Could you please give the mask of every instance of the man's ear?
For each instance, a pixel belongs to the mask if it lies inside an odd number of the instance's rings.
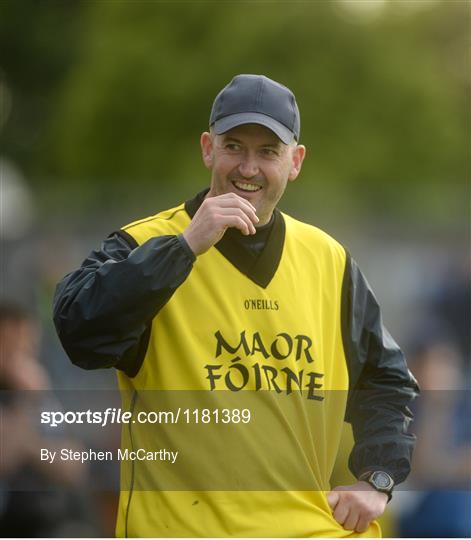
[[[292,160],[292,164],[290,172],[288,178],[289,181],[294,181],[300,173],[303,162],[306,152],[306,147],[302,145],[298,145],[293,149]]]
[[[202,153],[202,158],[205,165],[208,169],[212,169],[213,159],[213,140],[211,134],[208,132],[203,132],[200,138],[200,142]]]

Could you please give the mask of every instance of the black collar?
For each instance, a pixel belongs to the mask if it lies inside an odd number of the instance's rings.
[[[261,253],[257,255],[252,252],[244,245],[244,241],[250,238],[242,235],[240,231],[234,228],[229,228],[226,232],[223,237],[215,246],[218,251],[241,272],[261,287],[266,288],[275,274],[281,259],[284,244],[285,234],[285,223],[281,213],[278,209],[274,209],[273,224],[267,238],[266,243]],[[209,191],[207,187],[192,199],[185,202],[185,210],[192,219]]]

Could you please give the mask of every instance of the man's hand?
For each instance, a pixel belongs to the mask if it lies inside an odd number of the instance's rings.
[[[244,235],[255,234],[256,230],[254,225],[258,223],[259,219],[256,214],[256,209],[250,202],[234,193],[229,193],[205,199],[194,216],[190,224],[182,234],[191,249],[196,256],[200,255],[206,251],[220,240],[228,227],[234,227],[240,230]]]
[[[347,530],[353,530],[360,533],[365,532],[371,521],[382,515],[386,507],[388,500],[387,494],[378,491],[365,481],[358,481],[357,483],[347,486],[339,486],[335,488],[328,494],[327,499],[332,510],[334,519]]]

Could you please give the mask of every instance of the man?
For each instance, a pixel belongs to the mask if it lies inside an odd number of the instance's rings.
[[[382,514],[394,485],[404,480],[409,472],[414,437],[406,432],[411,418],[407,405],[419,390],[398,347],[382,325],[379,307],[359,268],[340,244],[318,229],[280,212],[276,207],[288,184],[298,177],[307,150],[299,144],[300,120],[295,97],[289,89],[263,76],[238,75],[216,96],[210,116],[210,130],[201,135],[202,160],[211,173],[211,187],[182,205],[128,225],[111,236],[85,260],[81,268],[65,277],[58,287],[54,303],[55,324],[63,344],[72,361],[85,369],[116,366],[121,390],[130,392],[124,406],[133,411],[146,400],[143,390],[192,390],[221,404],[227,394],[262,404],[263,429],[240,430],[236,438],[206,458],[218,467],[221,454],[241,442],[241,452],[235,451],[227,462],[233,484],[203,482],[213,472],[200,461],[188,468],[189,477],[196,472],[197,479],[174,489],[136,489],[137,468],[122,470],[122,478],[131,478],[121,493],[117,535],[148,536],[379,536],[379,528],[373,520]],[[355,446],[350,457],[350,468],[359,480],[352,486],[339,486],[327,492],[344,418],[354,426]],[[162,425],[151,434],[138,425],[123,431],[123,444],[134,446],[157,437],[170,437]],[[166,477],[165,468],[156,473],[146,466],[143,477]],[[242,452],[245,467],[230,466]]]
[[[34,316],[19,303],[0,300],[0,307],[0,434],[1,445],[0,474],[1,495],[0,516],[0,529],[4,537],[60,537],[67,531],[94,536],[98,529],[93,525],[94,513],[83,493],[83,488],[89,478],[87,466],[78,462],[66,462],[59,460],[49,463],[38,460],[39,449],[47,447],[52,451],[59,452],[61,448],[68,447],[78,451],[82,448],[81,442],[63,432],[52,437],[37,421],[40,409],[57,404],[51,395],[49,377],[39,358],[40,327]]]

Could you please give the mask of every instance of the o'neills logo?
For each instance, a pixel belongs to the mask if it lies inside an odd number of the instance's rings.
[[[307,399],[322,401],[324,398],[315,392],[322,387],[322,379],[324,374],[304,369],[292,370],[287,364],[293,365],[293,358],[296,363],[302,360],[304,365],[311,365],[314,361],[312,354],[312,340],[308,336],[300,334],[293,336],[284,332],[279,333],[270,340],[263,339],[258,331],[247,337],[245,330],[241,332],[237,343],[229,343],[219,330],[215,333],[216,343],[215,359],[219,357],[225,352],[235,356],[225,363],[209,364],[204,366],[207,371],[207,377],[211,390],[216,390],[216,381],[221,381],[227,389],[235,392],[241,390],[247,386],[256,390],[265,389],[274,390],[278,393],[285,392],[289,394],[296,390],[306,393]],[[276,360],[275,365],[254,361],[261,356],[267,360],[271,358]]]
[[[279,311],[279,305],[278,300],[264,299],[246,299],[244,302],[244,308],[247,310],[272,310]]]

